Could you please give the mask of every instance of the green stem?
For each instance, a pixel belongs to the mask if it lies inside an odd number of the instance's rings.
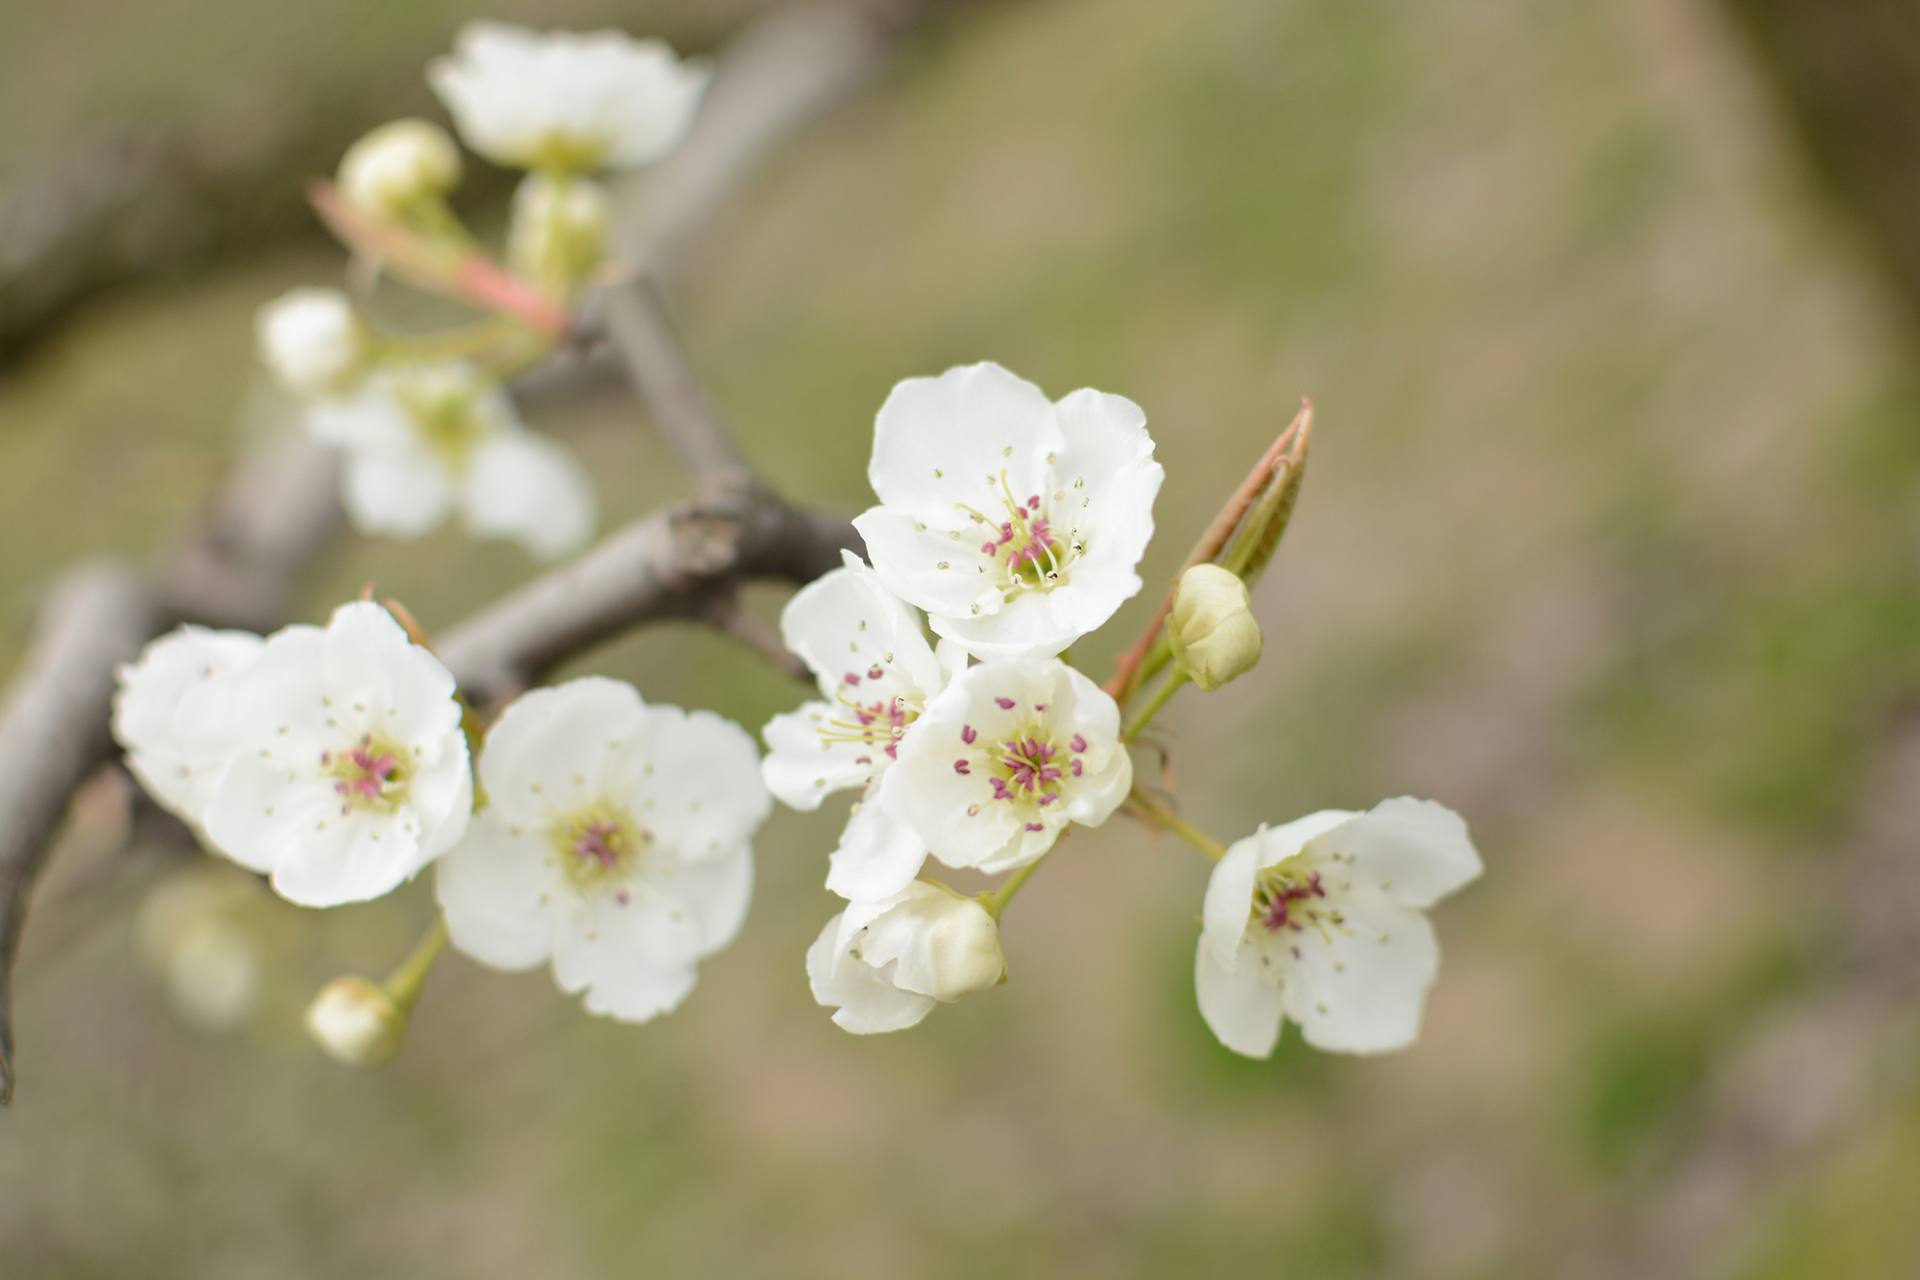
[[[1123,743],[1133,743],[1156,716],[1187,681],[1185,673],[1176,669],[1159,688],[1122,735]]]
[[[1005,908],[1019,892],[1047,855],[1041,857],[1016,871],[991,893],[982,895],[981,903],[997,923]]]
[[[1170,811],[1158,805],[1137,788],[1130,793],[1128,804],[1133,812],[1159,828],[1177,835],[1214,861],[1219,861],[1226,852],[1226,846],[1209,837]]]
[[[448,932],[443,918],[436,915],[434,922],[409,955],[384,979],[383,988],[403,1014],[410,1012],[417,999],[426,976],[448,942]]]

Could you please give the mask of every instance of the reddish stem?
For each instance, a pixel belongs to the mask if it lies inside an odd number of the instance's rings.
[[[1180,576],[1195,565],[1212,562],[1222,551],[1243,519],[1299,442],[1310,431],[1313,414],[1312,399],[1303,397],[1301,408],[1213,518],[1187,558],[1141,636],[1116,665],[1115,673],[1104,688],[1118,701],[1131,694],[1139,668],[1152,649],[1172,608]]]

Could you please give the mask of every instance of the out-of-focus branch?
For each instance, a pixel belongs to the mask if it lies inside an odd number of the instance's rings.
[[[338,521],[335,462],[306,441],[287,441],[243,462],[164,573],[145,580],[119,567],[83,570],[57,589],[42,617],[40,639],[0,705],[0,1075],[0,1101],[12,1092],[12,1039],[5,988],[43,850],[72,793],[109,752],[108,723],[115,668],[161,630],[182,618],[266,629],[279,619],[296,578]],[[630,376],[695,474],[702,500],[631,524],[577,562],[535,580],[446,634],[439,648],[477,697],[497,697],[523,686],[561,660],[636,624],[669,616],[725,622],[727,603],[741,580],[769,577],[803,581],[837,565],[839,547],[857,544],[847,522],[794,509],[753,478],[688,369],[656,295],[631,282],[609,301],[621,324],[619,347]],[[932,0],[824,0],[779,11],[742,35],[723,57],[708,102],[683,148],[634,194],[644,213],[622,239],[628,259],[647,272],[660,271],[780,140],[823,113],[877,70],[900,37],[942,6]]]
[[[560,662],[643,623],[676,618],[716,622],[739,583],[756,578],[805,582],[839,565],[840,548],[860,546],[847,520],[795,510],[760,489],[655,514],[632,523],[579,559],[521,587],[440,637],[435,647],[472,698],[493,701],[512,696]]]
[[[28,890],[44,858],[44,838],[64,810],[71,790],[108,748],[108,724],[104,710],[110,698],[116,664],[134,655],[155,629],[158,610],[150,591],[138,578],[115,566],[97,565],[74,571],[49,600],[21,675],[0,706],[0,743],[18,746],[0,773],[0,1103],[10,1098],[13,1080],[10,993],[6,978],[18,947]]]

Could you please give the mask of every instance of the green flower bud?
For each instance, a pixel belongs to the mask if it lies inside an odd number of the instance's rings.
[[[1261,658],[1264,637],[1251,611],[1247,586],[1239,576],[1213,563],[1194,566],[1182,576],[1175,595],[1168,631],[1170,646],[1182,672],[1202,690],[1212,691],[1252,668]]]
[[[584,178],[553,179],[537,172],[523,181],[515,194],[508,238],[508,263],[517,273],[535,281],[555,296],[566,296],[601,264],[606,255],[612,210],[606,191],[598,182]]]
[[[405,1037],[408,1019],[407,1013],[383,987],[365,978],[351,975],[337,978],[323,987],[307,1010],[306,1025],[315,1042],[332,1058],[348,1066],[369,1067],[383,1064],[396,1055]]]

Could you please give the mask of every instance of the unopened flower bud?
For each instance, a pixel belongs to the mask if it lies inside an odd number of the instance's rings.
[[[1249,591],[1241,578],[1216,564],[1199,564],[1186,571],[1177,587],[1167,634],[1180,670],[1202,690],[1213,690],[1251,669],[1261,658],[1264,638],[1250,608]]]
[[[306,1025],[314,1040],[329,1056],[346,1065],[358,1067],[379,1066],[392,1058],[402,1045],[407,1027],[407,1014],[383,987],[365,978],[350,975],[337,978],[323,987],[307,1010]]]
[[[336,181],[343,200],[366,215],[379,218],[398,218],[422,201],[443,196],[458,183],[463,168],[459,151],[449,134],[438,125],[419,119],[401,119],[377,127],[349,147],[340,164]]]
[[[261,357],[276,380],[289,391],[299,396],[320,396],[344,390],[361,367],[367,339],[349,299],[340,290],[321,288],[297,288],[261,307],[255,322]]]
[[[516,191],[508,240],[508,261],[514,270],[554,293],[564,295],[596,269],[605,256],[611,220],[610,201],[602,184],[587,178],[553,179],[537,172],[528,176]]]
[[[917,1024],[936,1006],[992,987],[1004,980],[1006,968],[996,921],[980,902],[939,886],[916,880],[900,893],[878,902],[854,903],[828,924],[807,955],[809,979],[817,1001],[836,1010],[835,1023],[857,1034],[896,1031]]]

